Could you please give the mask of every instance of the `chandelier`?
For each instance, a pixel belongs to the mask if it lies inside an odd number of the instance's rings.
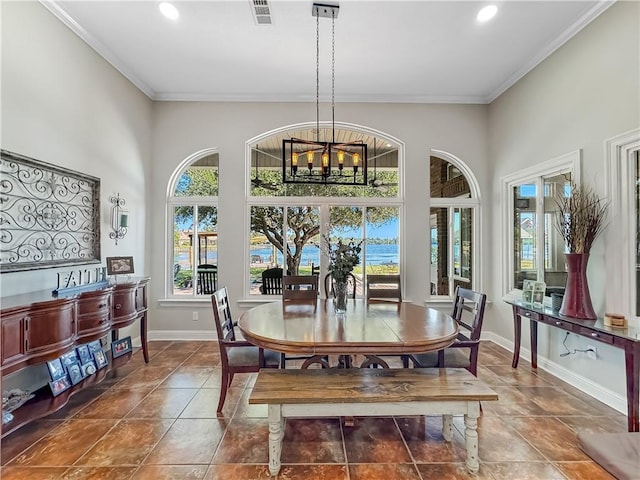
[[[283,140],[283,154],[282,161],[283,183],[312,184],[362,185],[367,185],[367,144],[363,142],[341,143],[335,141],[335,20],[338,16],[339,6],[334,5],[314,3],[312,7],[312,15],[316,17],[316,118],[315,141],[293,138]],[[332,118],[331,141],[320,139],[319,104],[319,17],[331,18],[332,22],[331,85],[331,102]]]

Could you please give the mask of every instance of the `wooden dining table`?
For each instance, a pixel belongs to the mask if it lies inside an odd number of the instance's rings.
[[[318,299],[317,301],[281,301],[266,303],[248,310],[242,314],[238,321],[238,325],[245,339],[258,346],[288,354],[337,355],[361,354],[365,355],[408,354],[440,350],[450,345],[458,334],[458,324],[452,317],[437,310],[410,303],[398,303],[390,302],[368,303],[363,299],[348,300],[346,315],[335,315],[333,300]]]

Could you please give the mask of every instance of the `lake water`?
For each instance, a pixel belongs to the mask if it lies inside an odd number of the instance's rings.
[[[398,244],[374,244],[366,246],[366,261],[367,265],[372,265],[395,264],[399,263]],[[302,254],[301,265],[309,265],[313,263],[317,265],[320,263],[320,251],[318,247],[308,245],[302,248]],[[272,263],[270,258],[273,253],[273,248],[257,248],[251,249],[250,254],[253,260],[252,263]],[[182,268],[189,268],[189,257],[188,253],[182,253],[175,256],[175,262],[180,264]],[[212,264],[217,264],[217,252],[209,250],[207,258],[207,263]],[[282,264],[283,260],[282,254],[277,250],[278,264]],[[261,262],[256,259],[260,257]]]

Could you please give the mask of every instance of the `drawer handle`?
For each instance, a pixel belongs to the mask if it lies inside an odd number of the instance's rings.
[[[557,321],[556,320],[555,325],[560,326],[562,325],[562,322],[561,321]]]
[[[98,305],[98,309],[101,309],[107,306],[107,304],[105,303],[100,304]]]
[[[530,312],[526,312],[525,315],[526,317],[530,317],[531,315],[531,313]]]
[[[120,304],[116,304],[115,307],[116,310],[118,310],[122,308],[122,305]]]
[[[595,332],[592,332],[591,335],[592,337],[597,338],[599,337],[599,334]]]

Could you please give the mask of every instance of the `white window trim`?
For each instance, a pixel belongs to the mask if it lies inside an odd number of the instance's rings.
[[[606,251],[607,279],[606,300],[607,310],[623,313],[630,319],[635,319],[636,324],[640,326],[640,318],[635,313],[635,307],[634,303],[637,290],[640,286],[636,285],[635,272],[635,244],[632,240],[636,223],[634,201],[632,156],[636,151],[640,151],[640,127],[605,141],[605,157],[606,195],[610,202],[610,223],[606,231],[607,247]],[[632,285],[636,286],[636,293],[632,289]]]
[[[520,290],[514,288],[514,265],[513,252],[515,248],[513,226],[514,207],[512,197],[512,191],[514,187],[525,182],[536,181],[540,178],[557,175],[567,171],[571,172],[573,182],[579,184],[581,172],[581,150],[576,150],[551,159],[531,167],[502,177],[501,182],[501,201],[503,206],[501,222],[502,228],[502,246],[501,251],[506,253],[503,257],[502,290],[502,296],[511,296],[519,294]],[[538,222],[538,238],[544,239],[544,222]],[[537,203],[545,201],[539,194],[536,199]]]
[[[185,169],[198,160],[202,158],[219,152],[218,148],[208,148],[196,152],[190,155],[181,162],[172,173],[167,186],[166,197],[166,204],[165,221],[166,235],[165,239],[164,298],[160,301],[168,304],[186,302],[201,302],[205,300],[194,295],[187,297],[173,294],[173,265],[174,261],[173,256],[173,211],[176,206],[195,206],[196,204],[200,206],[214,206],[218,207],[218,196],[175,196],[174,194],[177,183],[180,179]],[[206,302],[211,302],[207,297]]]
[[[465,177],[469,186],[471,198],[445,198],[435,197],[429,199],[429,211],[433,208],[448,208],[451,212],[455,208],[472,208],[472,219],[473,224],[472,233],[472,246],[473,256],[472,267],[473,271],[472,288],[477,291],[482,291],[482,261],[481,246],[482,230],[481,197],[479,185],[476,177],[471,170],[461,159],[450,153],[443,150],[430,149],[429,162],[431,156],[437,157],[444,160],[458,168]],[[429,264],[427,285],[428,287],[426,303],[448,302],[453,298],[454,292],[452,288],[454,281],[453,273],[452,250],[453,243],[449,243],[446,248],[450,257],[449,264],[449,295],[431,295],[430,291],[431,285],[431,270],[430,266],[431,250],[428,251]],[[452,224],[452,218],[449,214],[449,233],[451,236]],[[428,229],[430,240],[430,223]],[[429,240],[429,249],[431,242]]]

